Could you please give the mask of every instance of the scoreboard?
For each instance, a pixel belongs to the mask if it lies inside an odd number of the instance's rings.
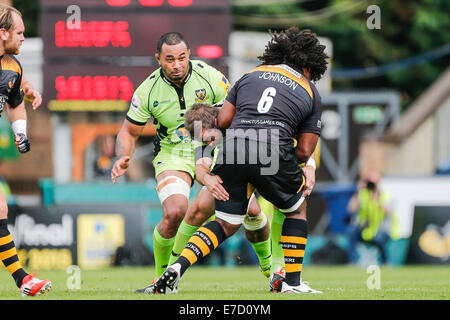
[[[41,0],[41,32],[44,44],[44,102],[50,111],[123,111],[127,109],[134,90],[158,66],[154,57],[157,41],[164,32],[177,31],[183,34],[190,45],[192,59],[201,58],[227,75],[228,38],[231,31],[231,7],[228,0]]]

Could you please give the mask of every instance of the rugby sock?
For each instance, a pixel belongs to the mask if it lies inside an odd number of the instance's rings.
[[[266,214],[261,210],[258,216],[252,217],[248,215],[245,216],[243,225],[246,232],[246,236],[253,248],[258,258],[261,270],[266,276],[270,276],[270,270],[272,259],[270,233],[265,241],[261,239],[264,239],[269,230],[268,220]]]
[[[153,247],[155,263],[155,276],[158,277],[162,274],[167,267],[168,263],[174,243],[175,237],[168,239],[162,237],[156,227],[155,227],[153,235]]]
[[[23,269],[20,262],[18,258],[17,251],[12,237],[10,233],[7,228],[7,219],[0,219],[0,258],[10,274],[11,274],[15,281],[16,285],[20,288],[23,280],[27,274]]]
[[[197,231],[199,227],[188,224],[185,220],[183,220],[180,225],[178,229],[177,233],[175,237],[175,241],[173,247],[169,261],[169,265],[171,265],[177,260],[180,255],[180,254],[193,234]]]
[[[283,250],[280,243],[281,239],[281,235],[283,223],[285,219],[285,215],[281,213],[278,209],[274,208],[271,224],[270,236],[271,240],[272,254],[272,262],[271,273],[277,272],[284,267],[284,255]]]
[[[307,224],[306,220],[300,219],[286,218],[283,224],[281,239],[281,245],[283,249],[284,257],[285,261],[286,283],[291,286],[298,286],[300,283],[303,259],[307,240]]]
[[[190,239],[186,245],[180,256],[176,262],[181,265],[180,276],[182,276],[187,269],[192,265],[198,261],[198,259],[206,256],[212,251],[218,247],[226,238],[225,233],[222,227],[219,223],[215,221],[211,221],[206,224],[198,229]]]
[[[267,240],[260,242],[255,242],[257,243],[250,242],[259,260],[259,263],[262,270],[268,269],[272,262],[272,257],[270,245],[271,245],[271,241],[270,236]]]

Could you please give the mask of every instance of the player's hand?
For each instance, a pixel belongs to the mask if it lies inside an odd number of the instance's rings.
[[[22,89],[24,89],[24,93],[27,100],[31,101],[33,110],[36,110],[42,103],[42,97],[40,93],[29,86],[26,86]]]
[[[223,201],[227,201],[229,199],[229,195],[222,185],[223,181],[222,180],[219,176],[215,175],[211,175],[207,174],[209,175],[205,175],[204,180],[205,185],[210,193],[212,194],[215,199]]]
[[[124,156],[115,161],[111,171],[111,178],[113,183],[115,183],[117,178],[123,175],[127,170],[129,166],[131,157],[129,156]]]
[[[15,143],[17,148],[20,153],[25,153],[30,151],[30,143],[28,139],[25,134],[21,133],[18,133],[15,137]]]
[[[315,184],[315,168],[311,166],[307,165],[302,168],[302,169],[305,175],[305,183],[304,190],[302,196],[305,197],[309,196],[311,193]]]

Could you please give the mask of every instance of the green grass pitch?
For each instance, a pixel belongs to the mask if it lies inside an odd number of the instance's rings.
[[[302,273],[304,280],[309,282],[312,288],[323,291],[323,294],[271,294],[268,289],[268,280],[261,274],[256,266],[224,267],[214,267],[194,266],[185,274],[179,286],[179,293],[174,295],[149,295],[135,294],[134,290],[148,284],[153,279],[153,267],[119,267],[100,270],[80,270],[81,289],[69,290],[67,284],[70,275],[63,270],[43,271],[39,272],[39,277],[52,279],[53,287],[51,291],[41,296],[22,298],[11,277],[3,267],[0,271],[0,300],[142,300],[315,300],[450,300],[450,268],[446,266],[421,266],[381,267],[379,271],[379,289],[368,287],[367,282],[376,286],[376,274],[364,268],[345,266],[320,266],[308,265]]]

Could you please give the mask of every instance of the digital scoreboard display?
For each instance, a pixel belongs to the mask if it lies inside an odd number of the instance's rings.
[[[106,65],[91,65],[87,64],[79,65],[58,65],[54,64],[44,66],[44,73],[47,80],[44,89],[45,95],[51,95],[47,102],[47,106],[50,111],[115,111],[119,112],[127,110],[134,91],[139,84],[145,79],[154,68],[146,67],[123,67],[117,66],[113,67]]]
[[[226,58],[228,54],[228,38],[231,31],[231,8],[228,0],[41,0],[41,32],[44,43],[44,100],[50,111],[123,111],[127,109],[133,92],[142,81],[154,70],[158,67],[154,58],[156,50],[156,42],[163,33],[174,31],[182,33],[190,44],[192,59],[203,59],[226,74]]]

